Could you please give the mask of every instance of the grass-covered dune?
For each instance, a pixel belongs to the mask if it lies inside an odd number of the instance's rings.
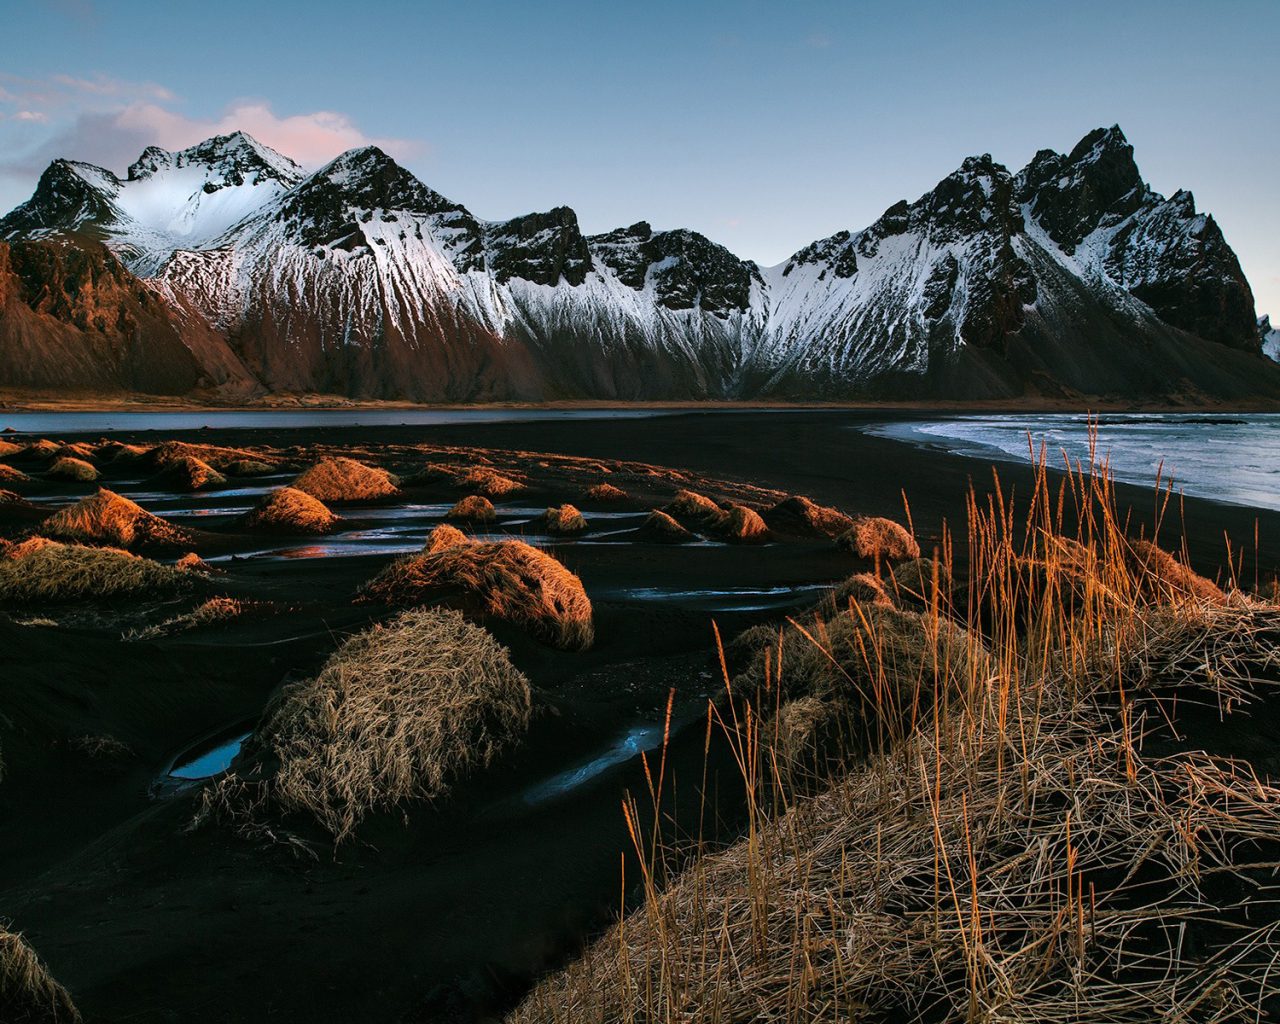
[[[634,844],[628,875],[641,883],[644,900],[574,963],[541,982],[509,1017],[511,1024],[617,1022],[1027,1022],[1258,1021],[1280,1012],[1280,885],[1280,792],[1217,722],[1261,699],[1280,678],[1280,610],[1227,579],[1222,586],[1200,578],[1166,550],[1125,535],[1107,480],[1077,477],[1055,488],[1043,472],[1021,529],[1003,502],[971,503],[965,575],[955,587],[947,538],[941,563],[912,562],[905,588],[888,571],[877,585],[862,579],[805,615],[751,631],[724,653],[726,697],[712,713],[741,770],[750,809],[744,837],[726,848],[697,851],[645,829],[630,803],[625,809]],[[1078,509],[1078,528],[1064,535],[1063,505]]]

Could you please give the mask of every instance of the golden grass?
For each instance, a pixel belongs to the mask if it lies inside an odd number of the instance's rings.
[[[368,813],[444,796],[454,781],[490,763],[504,750],[518,742],[528,728],[532,697],[527,679],[511,664],[507,651],[485,631],[453,610],[406,611],[384,626],[376,626],[343,642],[315,679],[287,686],[267,713],[253,740],[274,766],[261,782],[261,791],[247,805],[240,803],[243,782],[233,777],[208,792],[201,816],[214,818],[259,813],[264,805],[315,818],[339,843],[350,836]]]
[[[1200,703],[1215,717],[1250,701],[1259,685],[1280,680],[1280,610],[1228,594],[1228,602],[1125,535],[1108,473],[1077,472],[1056,487],[1041,461],[1036,487],[1017,514],[998,484],[985,500],[970,492],[964,598],[951,608],[952,538],[944,532],[938,563],[913,566],[919,612],[855,601],[807,620],[753,629],[725,653],[726,697],[708,707],[708,743],[716,726],[737,764],[746,797],[745,835],[725,850],[669,848],[662,837],[661,785],[650,785],[654,826],[643,826],[633,798],[623,804],[633,847],[625,879],[642,887],[643,901],[571,966],[542,981],[508,1020],[512,1024],[692,1024],[834,1024],[852,1021],[990,1024],[1145,1024],[1151,1020],[1241,1024],[1269,1018],[1280,997],[1276,875],[1280,862],[1280,792],[1244,761],[1210,756],[1180,736],[1179,709]],[[795,784],[795,765],[825,751],[823,735],[836,722],[858,728],[868,753]],[[755,653],[746,671],[732,678],[728,667],[744,648]],[[1064,536],[1064,509],[1078,527]]]
[[[12,504],[13,505],[31,505],[22,495],[10,490],[0,488],[0,505]]]
[[[0,439],[0,459],[4,459],[23,451],[23,446],[6,440]]]
[[[203,460],[191,455],[180,455],[171,457],[164,461],[158,474],[157,479],[182,490],[194,491],[214,486],[219,486],[227,482],[224,475]]]
[[[24,446],[14,457],[29,462],[49,462],[56,458],[61,450],[62,445],[47,439],[39,439]]]
[[[322,501],[299,489],[286,486],[272,491],[253,509],[244,516],[243,524],[247,529],[271,532],[306,534],[323,534],[332,531],[341,520]]]
[[[68,991],[54,979],[47,968],[23,937],[0,925],[0,1020],[7,1024],[78,1024],[82,1019]]]
[[[189,611],[144,628],[127,632],[125,639],[131,641],[150,640],[183,632],[204,626],[231,621],[243,615],[249,605],[238,599],[227,596],[219,596],[207,600]]]
[[[1139,583],[1139,589],[1145,598],[1155,603],[1178,603],[1191,600],[1216,604],[1226,604],[1226,595],[1216,584],[1185,566],[1170,553],[1145,540],[1131,542],[1129,557],[1130,566]]]
[[[837,585],[826,599],[824,603],[836,611],[847,611],[851,602],[858,604],[884,605],[888,606],[896,603],[888,592],[881,578],[871,573],[859,573],[851,576]]]
[[[858,517],[851,528],[836,540],[839,546],[854,553],[859,557],[879,563],[919,558],[921,553],[918,543],[907,529],[895,521],[881,517]]]
[[[617,502],[629,500],[629,496],[625,490],[607,482],[602,482],[587,487],[582,494],[582,500],[592,502]]]
[[[469,543],[469,539],[462,531],[447,523],[441,523],[430,532],[424,545],[423,552],[429,554]]]
[[[0,600],[10,603],[63,601],[167,593],[189,586],[190,574],[119,549],[58,543],[39,538],[11,548],[0,561]]]
[[[745,506],[733,504],[723,511],[721,515],[716,519],[712,528],[716,536],[727,541],[737,543],[761,543],[769,539],[769,530],[765,522],[757,512]]]
[[[144,446],[128,444],[116,441],[109,441],[99,444],[94,450],[94,456],[98,461],[108,463],[119,462],[123,464],[138,461],[148,454],[152,450]]]
[[[802,537],[814,537],[823,536],[834,539],[854,528],[854,520],[837,509],[817,504],[806,496],[791,496],[779,502],[764,513],[764,519],[772,531]]]
[[[265,475],[274,472],[276,467],[270,463],[250,458],[241,458],[230,461],[223,467],[223,471],[230,476],[243,477],[249,477]]]
[[[207,573],[213,571],[209,565],[194,551],[188,552],[177,559],[174,564],[174,568],[187,572]]]
[[[523,483],[503,475],[488,467],[474,467],[456,478],[455,484],[463,489],[488,498],[500,498],[524,489]]]
[[[662,511],[671,517],[682,522],[690,522],[701,525],[715,523],[723,516],[723,510],[714,500],[691,490],[679,490],[673,499]]]
[[[148,512],[131,500],[101,487],[94,495],[88,496],[52,515],[40,525],[40,532],[54,538],[126,548],[138,546],[191,546],[193,535]]]
[[[29,482],[30,477],[17,468],[0,462],[0,483],[20,483]]]
[[[331,457],[323,459],[307,469],[293,481],[292,486],[325,502],[354,502],[379,500],[398,494],[398,480],[385,470],[367,465],[346,457]]]
[[[585,532],[588,528],[587,520],[577,508],[570,504],[550,507],[535,520],[536,525],[550,535],[574,536]]]
[[[651,511],[640,528],[640,533],[648,539],[668,543],[681,543],[694,540],[696,536],[665,511],[655,509]]]
[[[480,495],[470,495],[458,501],[446,515],[447,519],[458,521],[477,523],[491,523],[496,521],[497,513],[491,501],[487,498]]]
[[[565,650],[580,650],[589,647],[594,639],[592,606],[579,578],[549,554],[518,540],[495,542],[472,542],[405,558],[394,562],[362,589],[364,599],[399,606],[444,602],[455,604],[467,612],[518,625],[536,637]]]
[[[45,472],[51,478],[71,481],[88,482],[96,481],[99,475],[97,470],[92,464],[81,459],[63,455],[54,460]]]

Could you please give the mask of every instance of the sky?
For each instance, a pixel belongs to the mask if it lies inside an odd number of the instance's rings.
[[[1280,124],[1276,61],[1280,37],[1280,0],[1004,2],[647,2],[552,0],[438,2],[203,0],[0,0],[6,45],[0,67],[0,209],[27,198],[41,170],[58,155],[95,162],[121,173],[149,143],[175,149],[239,128],[312,168],[352,146],[378,144],[438,191],[489,220],[570,204],[589,234],[647,219],[656,228],[691,227],[762,265],[776,264],[816,238],[868,225],[898,199],[916,199],[972,154],[987,153],[1016,171],[1041,147],[1066,151],[1093,127],[1121,124],[1147,181],[1165,195],[1186,187],[1217,218],[1252,283],[1261,313],[1280,315]]]

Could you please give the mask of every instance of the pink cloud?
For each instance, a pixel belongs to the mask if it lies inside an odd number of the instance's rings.
[[[347,115],[331,111],[319,111],[283,116],[277,115],[265,101],[246,101],[232,105],[218,119],[197,119],[188,117],[155,103],[135,103],[122,110],[115,119],[119,127],[135,136],[147,138],[166,149],[184,148],[212,136],[241,130],[306,166],[316,166],[349,149],[367,145],[376,145],[398,156],[412,155],[418,147],[408,140],[367,136]]]
[[[56,74],[50,77],[53,83],[76,92],[102,97],[145,96],[160,101],[172,101],[177,97],[165,87],[149,82],[136,83],[118,79],[103,75],[98,75],[90,79],[76,77],[64,74]]]
[[[44,113],[39,111],[23,110],[19,110],[13,115],[16,120],[37,123],[44,123],[48,121],[48,116]]]

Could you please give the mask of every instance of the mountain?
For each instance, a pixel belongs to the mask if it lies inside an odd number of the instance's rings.
[[[148,148],[123,178],[91,165],[59,160],[46,169],[31,199],[0,220],[0,240],[109,253],[167,313],[169,328],[189,351],[202,386],[247,394],[255,388],[423,401],[576,398],[637,399],[768,396],[797,399],[859,397],[1000,399],[1025,395],[1169,398],[1280,396],[1280,370],[1262,359],[1252,293],[1214,218],[1198,212],[1188,191],[1164,198],[1143,182],[1125,136],[1115,127],[1091,132],[1067,154],[1044,150],[1016,174],[986,155],[968,158],[924,197],[892,206],[870,227],[816,241],[776,267],[761,268],[692,230],[654,230],[647,222],[585,236],[572,209],[564,206],[503,221],[486,221],[431,189],[374,146],[350,151],[312,174],[240,132],[176,153]],[[39,345],[28,339],[26,361],[39,363]],[[0,384],[16,383],[0,360]]]
[[[1257,320],[1258,333],[1260,337],[1263,354],[1274,361],[1280,362],[1280,328],[1272,328],[1269,316],[1264,315]]]

